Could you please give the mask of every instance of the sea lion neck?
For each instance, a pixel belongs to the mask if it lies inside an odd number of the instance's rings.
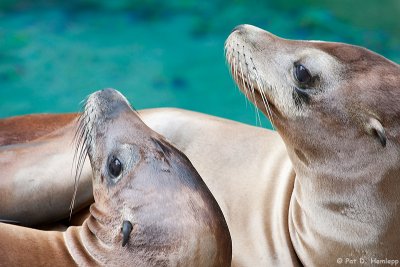
[[[103,243],[109,246],[113,245],[116,246],[121,246],[122,241],[121,240],[120,229],[122,225],[123,221],[123,217],[120,211],[112,209],[112,207],[108,207],[103,204],[96,204],[96,202],[90,206],[90,215],[88,218],[86,225],[91,232],[96,235],[99,240]]]
[[[321,262],[322,258],[314,255],[332,255],[332,261],[328,265],[335,264],[335,259],[342,257],[362,259],[367,262],[376,257],[380,258],[398,253],[399,244],[397,228],[400,222],[400,200],[399,196],[400,188],[398,181],[399,166],[388,170],[372,171],[368,177],[361,175],[364,171],[360,169],[360,176],[355,177],[351,180],[321,173],[297,173],[289,208],[289,232],[295,250],[305,266],[318,265],[323,266],[327,262]],[[369,177],[374,180],[366,183]],[[374,169],[381,169],[376,165]]]
[[[391,136],[392,128],[387,128],[385,133],[389,140],[385,146],[375,137],[368,134],[350,120],[338,121],[340,127],[316,120],[300,123],[286,124],[284,128],[279,128],[280,134],[284,141],[296,175],[289,211],[289,232],[295,250],[305,266],[320,266],[336,264],[335,260],[340,257],[347,258],[361,258],[367,262],[374,257],[382,257],[386,255],[396,255],[399,245],[398,234],[393,235],[393,230],[400,222],[400,186],[398,182],[398,173],[400,173],[400,159],[399,146],[395,138]],[[326,258],[314,255],[331,255],[332,262],[327,263]],[[332,119],[328,123],[335,123]]]

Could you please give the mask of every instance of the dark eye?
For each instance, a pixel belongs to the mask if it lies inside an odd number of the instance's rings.
[[[115,178],[119,176],[122,170],[122,165],[118,158],[114,157],[113,157],[110,162],[108,167],[109,171],[110,174],[115,177]]]
[[[310,73],[307,68],[306,68],[302,65],[300,64],[295,66],[295,77],[297,81],[301,84],[306,84],[310,83],[311,79],[312,78]]]

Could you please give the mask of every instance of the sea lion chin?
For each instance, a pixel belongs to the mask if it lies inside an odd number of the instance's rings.
[[[232,32],[225,44],[226,55],[233,77],[241,90],[269,118],[284,141],[296,173],[296,178],[289,211],[289,229],[292,242],[298,257],[305,266],[328,266],[337,264],[336,260],[348,257],[373,265],[371,259],[400,259],[400,232],[397,226],[400,222],[400,183],[396,180],[400,173],[400,67],[395,63],[373,52],[361,47],[340,43],[289,40],[281,38],[251,25],[240,25]]]

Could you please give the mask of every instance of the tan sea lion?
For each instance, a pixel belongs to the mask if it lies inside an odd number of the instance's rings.
[[[77,134],[78,140],[78,174],[84,158],[88,155],[92,166],[94,203],[90,207],[90,215],[81,226],[70,227],[64,232],[40,230],[0,223],[0,265],[11,266],[62,266],[69,265],[92,266],[96,265],[107,266],[230,266],[231,258],[231,241],[228,229],[222,213],[212,195],[188,159],[179,151],[143,123],[124,97],[115,90],[107,89],[92,94],[86,102],[85,111],[81,117]]]
[[[337,43],[296,41],[282,39],[254,26],[243,25],[236,28],[226,41],[226,55],[234,77],[240,89],[248,95],[250,100],[269,117],[284,141],[296,174],[294,187],[290,202],[288,224],[284,232],[289,231],[294,250],[301,263],[306,266],[330,266],[338,264],[369,265],[399,263],[400,255],[400,142],[400,66],[383,57],[361,47]],[[276,262],[281,265],[285,259],[280,259]]]

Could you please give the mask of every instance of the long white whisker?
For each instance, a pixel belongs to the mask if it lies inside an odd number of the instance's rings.
[[[273,115],[270,107],[264,92],[263,90],[264,89],[260,90],[261,94],[264,104],[265,107],[267,112],[268,117],[270,120],[272,128],[275,130],[274,120],[273,119]]]
[[[238,56],[238,60],[237,64],[238,63],[241,70],[240,72],[242,80],[243,82],[243,73],[241,65],[240,57],[240,53],[241,52],[237,51]],[[246,103],[246,108],[247,106],[248,100],[249,100],[247,88],[244,86],[244,82],[243,85],[245,88],[245,90],[243,90],[245,95]],[[238,78],[237,82],[238,86],[240,83],[240,78],[238,74],[237,75]],[[237,72],[239,68],[236,68],[236,74]]]
[[[263,81],[262,83],[260,76],[259,78],[257,71],[256,74],[256,78],[257,76],[256,82],[259,89],[259,91],[262,97],[264,106],[266,110],[268,118],[269,118],[274,129],[273,115],[270,107],[266,96],[265,93],[265,89]]]
[[[256,123],[257,125],[257,118],[259,122],[261,127],[262,127],[261,118],[259,112],[259,110],[257,106],[257,100],[255,96],[255,90],[254,85],[251,81],[251,78],[249,72],[248,65],[246,62],[247,72],[247,77],[246,75],[247,84],[250,85],[250,90],[252,94],[255,109]]]
[[[249,99],[248,94],[248,89],[245,84],[244,76],[243,71],[242,64],[240,60],[239,58],[239,65],[241,77],[242,82],[241,80],[242,85],[244,88],[244,90],[243,90],[245,93],[246,98]],[[239,53],[238,51],[238,55],[239,57]],[[238,84],[240,83],[238,80]]]
[[[270,105],[269,107],[269,103],[265,94],[265,89],[269,86],[263,86],[265,85],[263,82],[263,81],[259,75],[257,68],[256,68],[252,58],[250,58],[253,65],[253,69],[255,74],[257,86],[262,97],[265,109],[266,109],[267,115],[271,122],[273,129],[275,129],[274,121],[273,119],[273,115]]]
[[[233,48],[232,50],[227,58],[230,65],[229,68],[229,70],[235,82],[234,83],[236,88],[240,93],[241,91],[239,88],[239,80],[237,72],[237,59],[235,55],[235,51]],[[244,97],[246,106],[247,108],[247,102],[248,100],[246,96]]]

